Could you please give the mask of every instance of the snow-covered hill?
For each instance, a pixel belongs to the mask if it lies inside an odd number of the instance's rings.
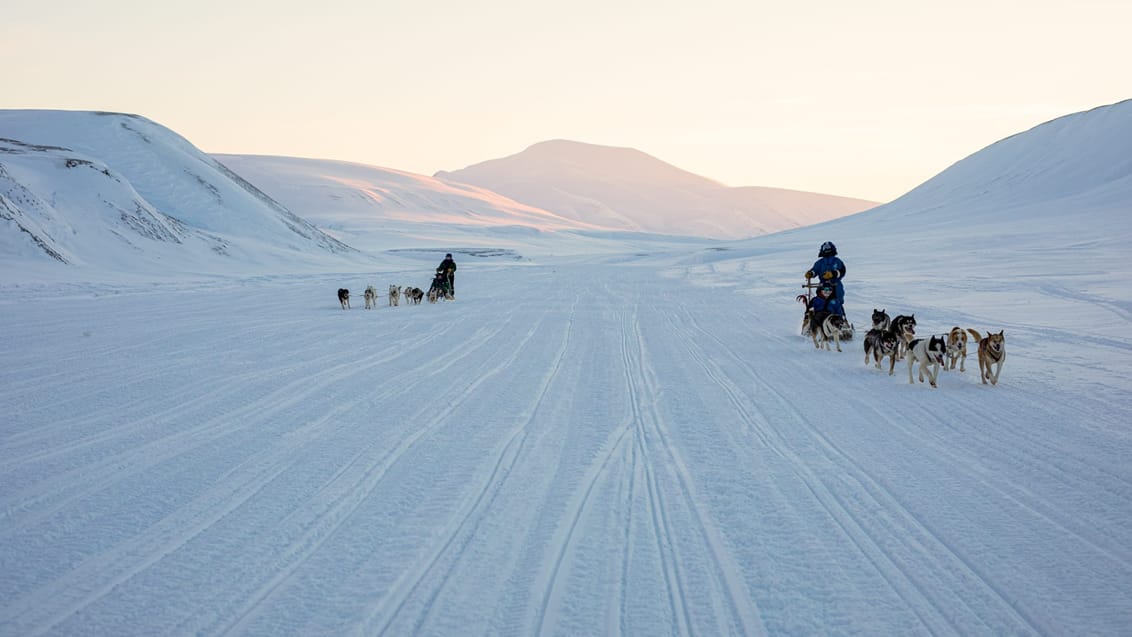
[[[635,149],[611,147],[561,140],[538,143],[510,157],[486,161],[460,170],[437,173],[436,177],[446,182],[474,184],[571,219],[622,230],[728,239],[745,238],[815,223],[869,209],[877,203],[836,196],[754,186],[731,188],[706,178],[681,170]]]
[[[139,116],[92,112],[0,110],[0,259],[26,258],[114,270],[212,270],[221,272],[264,261],[284,262],[319,255],[345,255],[354,251],[314,227],[168,129]]]
[[[372,253],[444,244],[449,251],[455,246],[472,250],[555,251],[553,246],[586,245],[580,249],[589,253],[604,242],[599,239],[583,240],[567,231],[599,234],[613,230],[559,216],[475,186],[446,183],[432,177],[361,164],[329,160],[268,156],[219,154],[214,157],[329,234],[358,249]],[[617,242],[608,249],[618,251],[624,245]]]
[[[1106,319],[1132,316],[1132,303],[1126,300],[1127,264],[1132,252],[1132,100],[1062,117],[1004,139],[966,157],[897,200],[859,214],[755,240],[731,244],[732,251],[694,257],[727,261],[736,269],[756,265],[760,272],[787,271],[799,279],[822,241],[834,240],[849,268],[846,288],[879,303],[908,299],[964,311],[969,304],[997,303],[1020,321],[1054,325],[1080,324],[1086,314],[1104,330],[1124,324]],[[714,266],[728,272],[722,261]]]

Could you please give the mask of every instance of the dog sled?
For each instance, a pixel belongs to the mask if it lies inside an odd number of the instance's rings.
[[[439,299],[449,300],[453,299],[452,288],[452,283],[447,274],[438,271],[435,275],[427,295],[430,302],[434,303]]]
[[[821,283],[812,281],[808,277],[802,287],[806,292],[797,296],[796,301],[800,302],[804,305],[806,313],[803,322],[802,334],[805,335],[809,334],[808,325],[809,310],[812,298],[816,294],[816,290],[821,287]],[[846,319],[845,323],[841,330],[839,337],[842,340],[852,340],[855,332],[854,325]]]

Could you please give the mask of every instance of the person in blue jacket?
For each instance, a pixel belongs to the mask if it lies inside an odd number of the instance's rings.
[[[834,285],[828,281],[822,283],[818,289],[814,297],[811,299],[809,307],[814,313],[814,320],[820,323],[828,314],[837,314],[844,315],[840,302],[836,299]]]
[[[836,313],[844,315],[844,292],[842,280],[846,272],[846,267],[842,260],[837,257],[837,248],[832,242],[826,241],[820,246],[819,257],[810,270],[805,273],[805,277],[809,279],[817,277],[823,283],[830,283],[834,291],[834,297],[837,302]]]

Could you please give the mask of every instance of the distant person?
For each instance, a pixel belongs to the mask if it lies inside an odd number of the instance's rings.
[[[831,241],[825,241],[819,249],[819,258],[805,275],[806,279],[819,278],[821,283],[830,283],[834,291],[834,298],[836,302],[835,312],[843,316],[845,314],[843,305],[844,295],[842,280],[846,272],[846,267],[842,260],[837,257],[837,248]]]
[[[454,298],[454,275],[457,268],[456,264],[451,253],[447,253],[444,259],[437,268],[436,272],[445,276],[447,282],[448,294]]]

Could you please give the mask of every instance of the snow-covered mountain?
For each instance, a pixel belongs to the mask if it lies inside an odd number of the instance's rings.
[[[136,115],[92,112],[12,110],[0,112],[0,258],[20,257],[119,270],[186,267],[222,271],[232,269],[236,262],[259,262],[270,256],[289,261],[309,255],[345,255],[354,251],[293,213],[169,129]]]
[[[496,254],[514,258],[536,254],[618,254],[627,250],[687,249],[714,242],[703,238],[628,233],[567,218],[517,202],[483,188],[440,181],[436,178],[362,164],[320,159],[223,154],[214,157],[329,234],[369,254],[380,254],[385,263],[397,257],[420,258],[424,253],[431,260],[438,245],[443,252],[454,251],[479,257]]]
[[[320,227],[333,227],[340,222],[349,222],[354,216],[367,216],[376,219],[431,224],[451,224],[483,228],[517,226],[548,230],[600,228],[557,216],[544,210],[516,202],[486,189],[460,184],[448,184],[431,177],[390,169],[350,162],[271,156],[216,154],[215,158],[236,172],[248,178],[281,201],[306,207],[309,214],[318,218]]]
[[[637,251],[697,246],[692,236],[635,234],[625,228],[664,233],[685,224],[750,223],[751,196],[766,203],[757,217],[767,226],[813,224],[778,233],[772,243],[809,253],[815,241],[840,237],[845,254],[870,254],[868,263],[886,267],[979,247],[980,258],[1007,250],[1010,235],[1027,231],[1018,216],[1050,216],[1064,231],[1040,239],[1052,255],[1063,253],[1065,239],[1089,227],[1103,230],[1068,246],[1127,241],[1129,225],[1094,211],[1104,201],[1119,207],[1127,195],[1132,128],[1128,101],[1055,120],[1001,141],[973,154],[895,201],[858,214],[845,214],[867,203],[774,189],[728,188],[635,151],[564,142],[538,144],[522,154],[433,178],[390,169],[326,160],[230,155],[207,157],[175,133],[141,117],[116,114],[48,111],[0,111],[0,259],[14,266],[66,262],[97,270],[230,272],[255,263],[262,270],[325,267],[328,254],[336,264],[389,260],[393,252],[431,247],[517,254],[619,253],[631,238]],[[497,194],[511,186],[521,184],[574,201],[579,191],[599,193],[593,206],[554,211]],[[476,174],[502,180],[494,190],[450,181]],[[959,225],[964,233],[938,233],[937,229]],[[610,213],[633,209],[641,217]],[[818,224],[833,211],[842,217]],[[926,276],[909,268],[909,280]],[[551,184],[576,185],[557,191]]]
[[[517,154],[476,164],[459,170],[435,174],[444,182],[474,184],[577,221],[621,230],[730,239],[745,238],[816,223],[858,212],[876,206],[873,202],[830,195],[752,186],[733,188],[680,169],[640,151],[561,140],[538,143]]]

